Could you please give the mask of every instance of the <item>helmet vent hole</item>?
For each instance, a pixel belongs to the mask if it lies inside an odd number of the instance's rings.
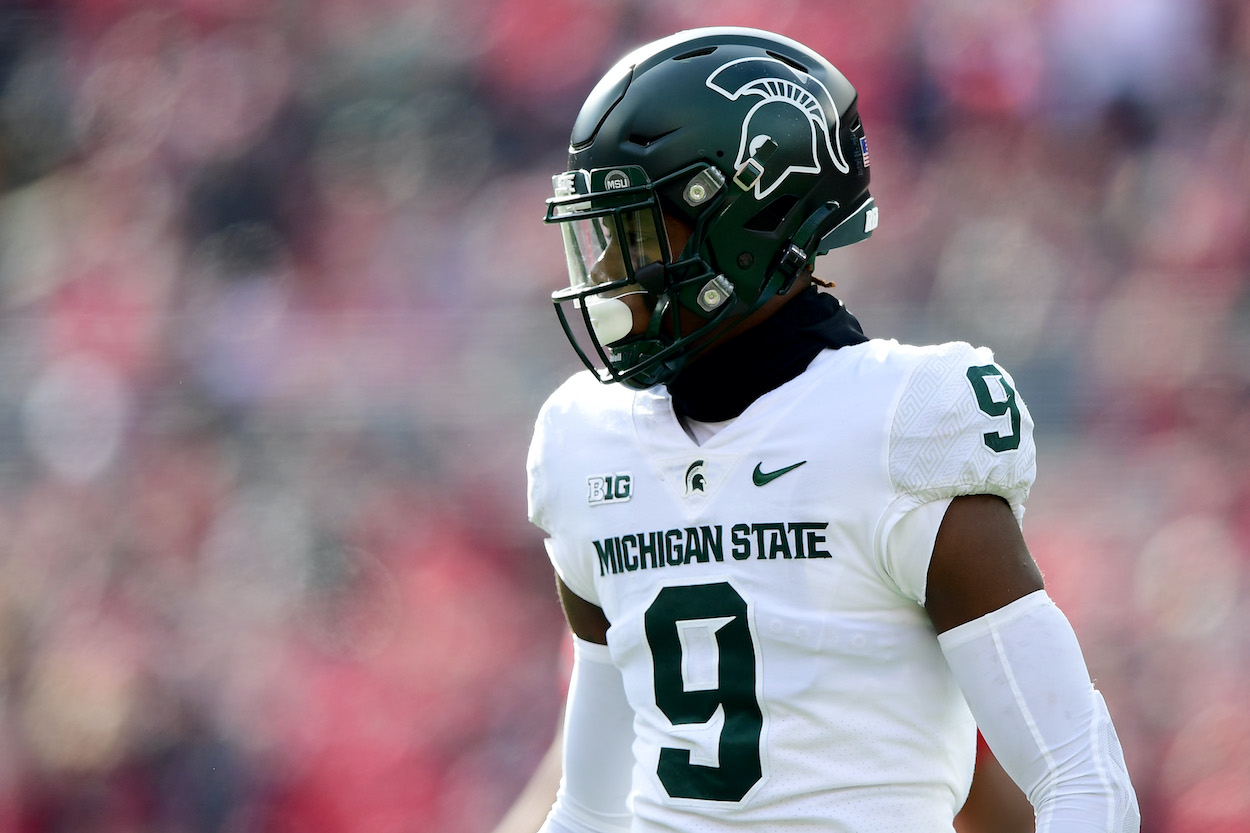
[[[704,47],[690,51],[674,57],[673,60],[678,61],[683,61],[712,54],[718,48],[715,46]]]
[[[796,195],[782,195],[771,202],[758,212],[744,225],[744,229],[755,232],[770,233],[775,232],[799,200]]]
[[[790,56],[776,52],[771,50],[767,50],[767,54],[778,60],[795,68],[804,73],[810,73],[809,67],[799,62]]]
[[[627,142],[643,147],[647,147],[656,142],[677,131],[671,130],[654,135],[632,134],[627,138]]]

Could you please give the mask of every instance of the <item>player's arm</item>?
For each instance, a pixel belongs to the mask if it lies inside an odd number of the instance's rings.
[[[633,712],[626,698],[621,674],[609,657],[606,635],[610,623],[601,608],[575,594],[557,577],[557,588],[574,640],[574,660],[565,714],[561,753],[563,777],[542,833],[625,833],[631,824],[627,802],[632,774]]]
[[[557,576],[557,588],[561,604],[570,628],[574,636],[583,640],[601,645],[607,645],[606,634],[610,624],[602,609],[577,595]]]
[[[926,610],[939,634],[983,616],[1044,587],[1043,578],[1025,543],[1018,523],[1006,501],[993,495],[972,495],[953,499],[941,520],[929,565],[925,602]]]
[[[925,602],[943,650],[992,752],[1033,804],[1038,828],[1057,833],[1132,833],[1140,828],[1140,815],[1115,732],[1102,697],[1092,685],[1079,644],[1068,621],[1046,594],[1041,576],[1008,503],[995,496],[977,495],[953,498],[940,523],[929,566]]]

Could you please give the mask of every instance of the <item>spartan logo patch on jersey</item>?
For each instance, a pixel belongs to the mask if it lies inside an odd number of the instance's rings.
[[[628,472],[621,472],[616,474],[601,476],[592,476],[588,478],[588,504],[592,506],[606,504],[628,502],[632,496],[632,475]]]
[[[822,171],[821,151],[841,173],[848,173],[851,169],[830,131],[836,136],[839,124],[838,110],[828,90],[818,79],[779,60],[761,57],[746,57],[723,64],[708,77],[705,85],[734,102],[747,97],[758,98],[744,116],[735,168],[735,182],[745,190],[752,190],[756,199],[764,199],[793,174],[818,174]]]
[[[685,475],[685,495],[689,496],[695,493],[706,493],[707,484],[704,470],[705,466],[705,461],[701,459],[693,462],[687,469]]]

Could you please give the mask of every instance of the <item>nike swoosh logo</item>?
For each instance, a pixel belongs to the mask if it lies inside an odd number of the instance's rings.
[[[755,486],[763,486],[783,475],[805,464],[808,461],[804,460],[786,467],[766,473],[761,470],[762,463],[758,463],[752,474],[752,479]]]

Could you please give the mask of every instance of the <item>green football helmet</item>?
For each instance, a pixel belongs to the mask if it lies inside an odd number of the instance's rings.
[[[546,221],[562,229],[571,285],[552,294],[561,325],[581,360],[605,383],[617,382],[640,389],[671,381],[694,356],[714,345],[728,329],[778,294],[786,294],[812,257],[867,238],[877,226],[877,210],[869,191],[869,155],[853,87],[829,61],[795,41],[761,30],[723,27],[684,31],[641,47],[618,62],[595,86],[577,116],[570,139],[569,170],[553,177],[555,195],[547,201]]]

